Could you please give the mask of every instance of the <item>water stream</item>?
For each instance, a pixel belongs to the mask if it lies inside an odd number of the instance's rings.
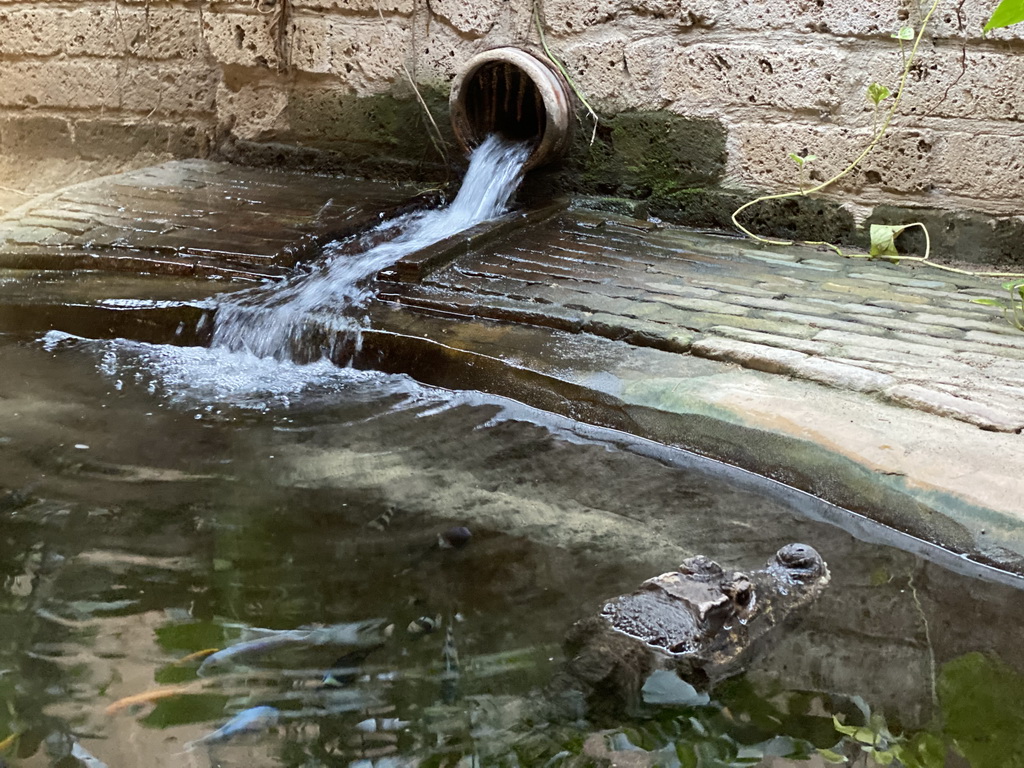
[[[258,357],[289,359],[304,348],[308,321],[312,313],[325,309],[333,322],[347,322],[350,332],[358,332],[358,325],[351,312],[366,299],[365,281],[376,272],[406,255],[503,213],[521,179],[523,166],[529,155],[529,145],[508,142],[491,135],[473,153],[467,173],[457,196],[447,207],[410,214],[382,224],[370,239],[396,235],[354,254],[328,247],[322,262],[311,272],[285,282],[234,295],[217,308],[212,346],[233,351],[246,351]]]

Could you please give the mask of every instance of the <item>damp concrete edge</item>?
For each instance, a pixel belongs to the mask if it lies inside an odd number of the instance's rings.
[[[1010,503],[988,503],[1001,494],[987,482],[992,477],[1024,477],[1024,458],[1012,449],[1020,436],[986,431],[929,414],[879,403],[858,393],[836,391],[820,385],[737,368],[726,363],[648,349],[587,335],[434,315],[378,304],[372,311],[372,328],[365,331],[355,365],[409,375],[426,384],[453,389],[477,389],[585,423],[612,429],[707,457],[779,482],[870,520],[979,564],[1024,577],[1024,527]],[[875,442],[882,450],[906,440],[929,441],[934,471],[929,472],[923,454],[890,457],[884,466],[872,455]],[[957,473],[947,467],[961,461]]]

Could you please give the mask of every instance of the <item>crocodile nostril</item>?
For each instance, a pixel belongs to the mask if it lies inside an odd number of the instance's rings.
[[[824,571],[824,562],[816,550],[808,545],[795,543],[783,546],[776,554],[776,562],[787,570],[793,578],[799,579],[817,576]]]

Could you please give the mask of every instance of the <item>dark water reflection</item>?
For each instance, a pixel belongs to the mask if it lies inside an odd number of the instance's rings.
[[[542,765],[574,760],[593,730],[574,722],[531,728],[532,705],[558,659],[560,637],[574,618],[699,551],[734,567],[757,567],[784,542],[806,541],[823,553],[834,575],[828,592],[799,623],[756,659],[747,674],[715,689],[713,707],[659,712],[621,727],[585,751],[624,750],[651,765],[772,764],[771,755],[800,755],[841,742],[831,714],[853,725],[870,724],[880,763],[894,752],[908,765],[1018,766],[1024,759],[1019,635],[1024,623],[1022,593],[1012,586],[963,576],[890,546],[862,541],[841,528],[811,519],[801,505],[764,483],[730,482],[713,466],[675,455],[676,466],[621,449],[612,437],[586,440],[566,425],[496,400],[428,390],[400,377],[313,367],[297,368],[197,350],[79,341],[52,335],[47,342],[0,338],[0,570],[0,756],[23,765],[81,764],[67,754],[75,743],[110,766],[223,765],[475,764]],[[385,647],[368,655],[340,688],[322,689],[323,671],[339,661],[332,647],[268,659],[258,669],[198,678],[190,654],[236,642],[252,627],[280,629],[378,618],[396,625]],[[183,752],[185,746],[245,708],[270,703],[287,715],[281,727],[253,741]],[[452,623],[462,671],[457,684],[445,677],[442,655],[445,633],[409,636],[405,626],[422,615]],[[476,534],[464,550],[435,549],[437,532],[464,523]],[[119,700],[172,685],[174,694],[132,708]],[[397,731],[368,733],[364,722],[375,716],[405,721]],[[837,747],[859,761],[866,757],[853,734]]]

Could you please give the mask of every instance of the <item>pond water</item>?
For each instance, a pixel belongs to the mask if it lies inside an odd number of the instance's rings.
[[[0,756],[17,765],[81,765],[69,750],[113,766],[232,765],[588,765],[597,744],[661,765],[783,765],[802,756],[821,766],[823,748],[863,761],[873,741],[882,762],[895,753],[908,765],[1006,766],[1024,760],[1024,667],[1018,650],[1024,602],[1014,582],[951,569],[892,545],[855,518],[796,492],[698,458],[563,421],[500,399],[428,389],[406,378],[323,366],[296,366],[225,351],[86,340],[52,332],[44,338],[0,336],[0,459],[4,466],[0,526]],[[656,709],[593,737],[599,727],[577,722],[544,724],[530,715],[560,657],[560,639],[571,622],[691,554],[704,553],[735,569],[759,567],[782,543],[810,542],[828,561],[833,583],[795,626],[783,628],[743,675],[715,686],[708,706]],[[279,630],[373,620],[395,625],[384,646],[360,659],[329,647],[252,658],[217,675],[198,676],[203,653],[252,637],[255,628]],[[277,726],[235,741],[185,748],[243,710],[271,705],[283,714]],[[437,549],[437,534],[464,525],[474,534],[462,549]],[[412,635],[406,627],[421,616],[440,620],[439,632]],[[457,678],[446,670],[445,641],[458,650]],[[324,686],[324,672],[340,663],[339,686]],[[843,737],[831,716],[866,730]]]
[[[401,233],[347,261],[329,249],[323,262],[284,282],[219,300],[211,349],[85,339],[62,333],[0,335],[0,763],[34,766],[531,766],[636,765],[688,766],[868,764],[1024,766],[1024,661],[1019,650],[1024,603],[1020,582],[876,526],[798,492],[699,457],[541,413],[500,398],[428,388],[401,376],[290,361],[320,354],[302,347],[307,313],[365,300],[364,278],[404,253],[501,212],[514,188],[525,153],[484,143],[457,201],[447,208],[406,218]],[[593,722],[555,707],[547,685],[561,662],[561,639],[573,621],[696,553],[735,569],[759,568],[782,544],[810,543],[830,565],[832,584],[793,624],[779,627],[741,675],[717,684],[706,697],[648,707],[628,718]],[[439,535],[463,528],[462,547],[440,547]]]

